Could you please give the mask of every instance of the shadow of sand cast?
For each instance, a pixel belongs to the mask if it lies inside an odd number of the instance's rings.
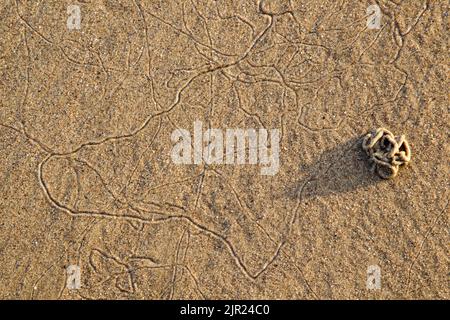
[[[310,198],[321,197],[354,191],[382,181],[378,176],[370,171],[370,165],[367,157],[361,147],[362,137],[352,139],[341,145],[337,146],[322,153],[315,163],[301,169],[311,173],[308,177],[292,185],[288,190],[289,197],[305,200]]]

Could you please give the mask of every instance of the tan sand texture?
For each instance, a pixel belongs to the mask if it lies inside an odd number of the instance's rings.
[[[449,299],[449,196],[448,1],[358,1],[150,0],[51,0],[47,1],[1,0],[0,11],[0,299],[334,299]],[[261,175],[261,164],[175,164],[171,157],[173,131],[185,129],[192,133],[196,120],[206,128],[279,129],[279,169],[274,175]],[[361,146],[363,135],[380,126],[408,139],[413,155],[409,165],[399,170],[396,177],[385,181],[371,171],[368,157]],[[367,8],[377,4],[381,15],[379,28],[372,28]],[[69,271],[79,273],[80,288]],[[78,5],[80,17],[78,29],[75,9]]]

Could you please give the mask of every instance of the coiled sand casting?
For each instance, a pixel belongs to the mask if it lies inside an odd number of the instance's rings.
[[[400,166],[405,166],[411,161],[411,149],[404,135],[399,136],[395,136],[388,130],[384,128],[379,128],[372,131],[365,136],[362,143],[362,147],[369,157],[372,164],[371,170],[377,173],[382,179],[389,179],[394,178],[397,174]]]

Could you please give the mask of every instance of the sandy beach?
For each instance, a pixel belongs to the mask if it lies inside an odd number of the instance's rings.
[[[34,1],[8,0],[0,2],[0,299],[449,299],[449,98],[448,1],[415,1],[181,0],[177,1],[139,0]],[[383,157],[396,165],[395,177],[384,179],[370,168],[383,147]],[[393,134],[371,149],[362,147],[364,136],[376,128],[386,128]]]

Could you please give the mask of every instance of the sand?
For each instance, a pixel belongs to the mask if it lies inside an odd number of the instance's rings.
[[[0,7],[0,299],[449,299],[448,203],[449,199],[448,5],[446,1],[377,1],[381,13],[380,28],[368,28],[367,8],[373,1],[155,1],[129,0],[43,1],[5,0]],[[193,133],[195,121],[201,121],[204,127],[225,130],[230,128],[279,130],[279,170],[273,175],[261,175],[261,164],[174,164],[170,155],[174,144],[170,135],[179,128]],[[385,180],[370,171],[369,159],[361,147],[362,138],[371,128],[385,127],[397,136],[405,135],[412,149],[412,159],[393,179]],[[67,6],[78,5],[81,15],[80,28],[76,27],[75,11]],[[80,273],[77,282],[68,271]]]

